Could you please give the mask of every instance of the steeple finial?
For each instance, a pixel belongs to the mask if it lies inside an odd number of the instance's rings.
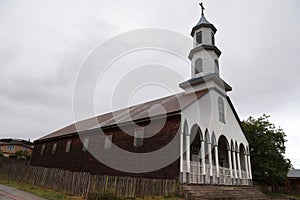
[[[202,14],[200,15],[204,16],[204,11],[205,9],[203,5],[203,2],[199,3],[199,4],[201,8]]]

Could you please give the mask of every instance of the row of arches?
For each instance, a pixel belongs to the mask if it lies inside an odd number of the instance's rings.
[[[195,124],[189,129],[186,121],[185,121],[181,138],[181,164],[182,182],[203,183],[226,184],[240,184],[247,185],[252,178],[249,151],[249,147],[242,143],[238,143],[237,141],[230,140],[230,144],[227,138],[223,133],[217,138],[213,131],[211,135],[206,128],[204,135],[199,126],[200,125]]]

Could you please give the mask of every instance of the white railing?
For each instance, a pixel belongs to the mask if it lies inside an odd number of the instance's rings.
[[[230,170],[229,168],[219,167],[220,180],[220,184],[227,185],[231,185],[232,183],[231,179]]]
[[[195,161],[191,161],[190,176],[190,182],[193,183],[203,183],[203,180],[201,180],[201,174],[203,174],[202,172],[202,168],[200,164],[200,162]]]
[[[205,183],[209,184],[210,182],[210,166],[211,165],[207,164],[205,166],[206,174],[205,178],[206,176],[205,180],[206,178]]]
[[[241,184],[244,185],[248,185],[249,183],[247,177],[247,172],[243,170],[241,172],[242,177],[241,178]]]
[[[213,166],[213,183],[211,184],[218,184],[217,171],[216,166]]]
[[[187,172],[186,174],[187,170],[187,161],[185,160],[181,161],[183,162],[182,165],[182,173],[183,171],[182,176],[182,182],[185,183],[187,182],[187,176],[186,178]]]
[[[182,165],[182,172],[187,172],[187,161],[185,160],[181,161],[183,162]]]
[[[219,183],[218,181],[217,174],[217,170],[215,165],[213,165],[212,168],[213,175],[212,184],[231,185],[247,185],[249,184],[246,171],[242,170],[241,173],[241,179],[237,179],[233,178],[232,180],[230,173],[230,169],[229,168],[219,167]],[[210,165],[208,164],[205,165],[205,170],[206,174],[205,178],[205,182],[204,183],[203,176],[203,171],[202,166],[199,161],[190,161],[190,175],[189,177],[190,183],[197,184],[210,184]],[[182,180],[184,183],[187,182],[187,164],[186,160],[183,160],[182,171],[183,171],[182,176]],[[232,171],[234,177],[235,173],[234,168]],[[237,171],[237,175],[239,176],[239,172],[236,170]]]

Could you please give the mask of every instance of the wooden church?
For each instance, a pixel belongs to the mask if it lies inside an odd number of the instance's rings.
[[[239,118],[227,93],[233,89],[220,76],[219,56],[222,54],[215,44],[216,27],[205,18],[202,7],[202,15],[199,21],[193,28],[191,32],[194,43],[189,55],[191,62],[191,78],[178,86],[184,90],[178,94],[162,98],[78,122],[82,126],[79,132],[77,128],[77,124],[73,124],[52,133],[36,140],[30,165],[79,171],[85,171],[90,173],[117,176],[128,176],[164,179],[178,179],[181,183],[225,185],[250,185],[252,179],[249,149],[249,144],[241,126]],[[165,112],[160,112],[163,107]]]

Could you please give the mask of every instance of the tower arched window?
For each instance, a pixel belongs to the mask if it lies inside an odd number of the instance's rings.
[[[200,58],[198,58],[195,62],[195,74],[197,74],[203,72],[203,60]]]
[[[218,60],[213,61],[215,62],[215,70],[218,74],[219,72],[219,65]]]
[[[218,105],[219,117],[219,121],[225,123],[225,115],[224,106],[224,102],[222,98],[220,96],[218,99]]]
[[[201,44],[202,42],[202,31],[200,31],[196,33],[196,40],[197,44]]]
[[[212,31],[211,35],[212,45],[215,45],[215,41],[214,34]]]

